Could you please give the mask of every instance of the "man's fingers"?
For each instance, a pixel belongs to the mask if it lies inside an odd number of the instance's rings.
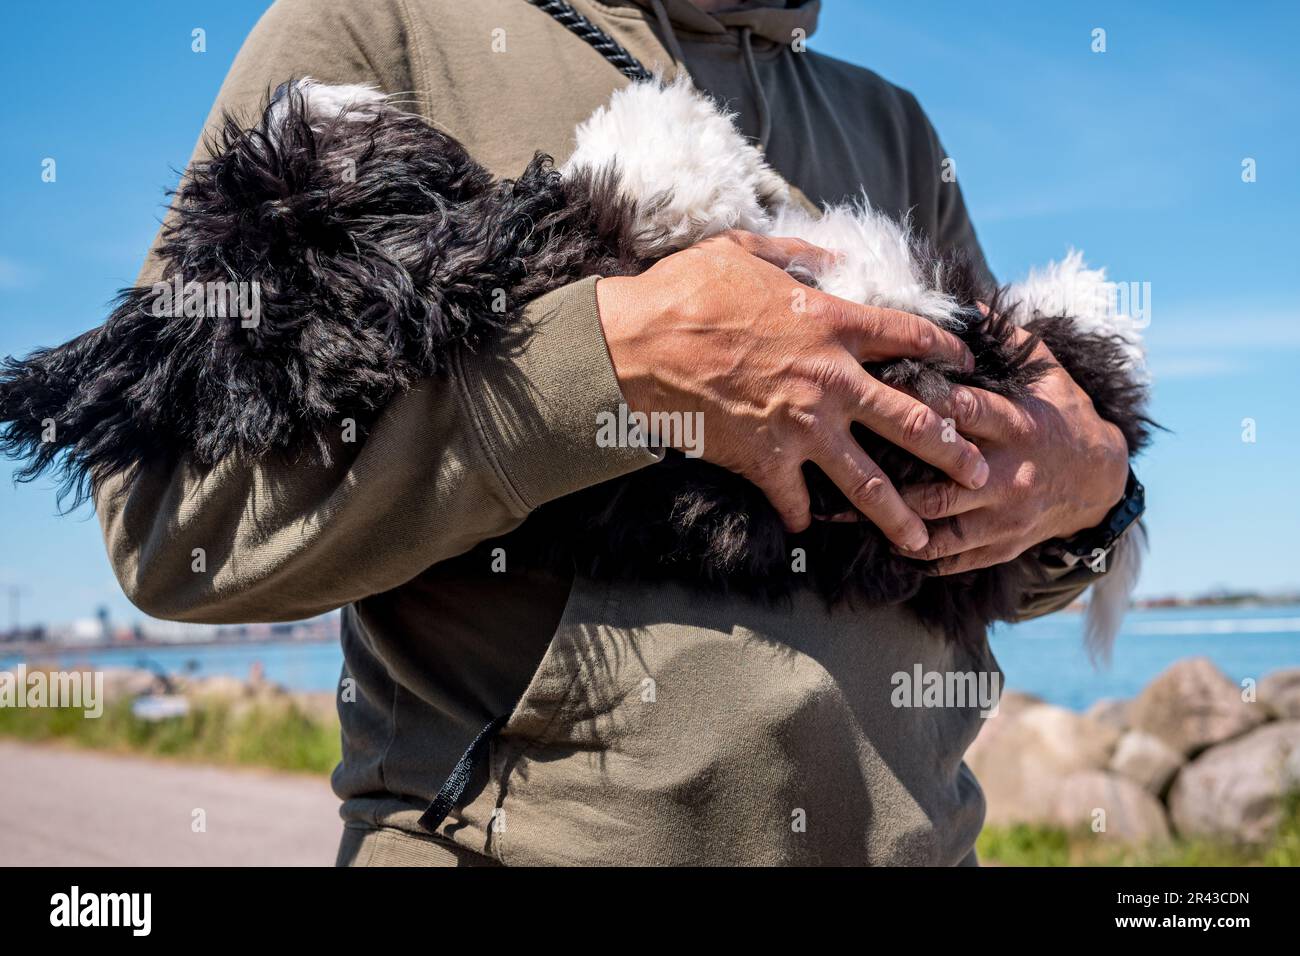
[[[974,369],[974,356],[957,337],[926,319],[901,311],[859,305],[842,299],[827,296],[834,302],[848,333],[848,348],[860,362],[873,362],[904,358],[924,358],[947,362],[969,371]]]
[[[932,573],[937,576],[948,576],[989,567],[1013,560],[1019,556],[1012,550],[1008,550],[1005,545],[991,545],[978,548],[941,560],[934,566]]]
[[[926,561],[938,561],[988,547],[999,547],[1007,536],[1002,528],[994,525],[987,517],[987,512],[974,512],[960,520],[960,528],[950,521],[929,530],[930,542],[922,549],[902,549],[903,556]]]
[[[738,244],[747,252],[784,270],[794,266],[801,266],[814,272],[833,265],[837,258],[835,253],[801,239],[789,237],[765,236],[741,230],[734,230],[724,234],[726,238]]]
[[[954,482],[942,481],[904,487],[901,492],[904,502],[921,518],[928,521],[951,517],[964,514],[989,504],[992,499],[992,493],[987,487],[976,490],[968,489]]]
[[[979,438],[1006,441],[1023,432],[1027,418],[1026,413],[1012,402],[1004,397],[985,390],[969,386],[955,386],[940,406],[940,410],[954,421],[959,432]]]
[[[902,392],[884,385],[863,371],[858,380],[860,389],[851,408],[852,417],[879,435],[941,470],[970,489],[983,487],[989,477],[989,466],[978,448],[959,434],[955,421],[945,421],[940,415],[923,403]]]
[[[897,546],[911,550],[925,548],[929,535],[922,520],[907,507],[887,477],[850,436],[846,435],[833,449],[814,460],[860,512],[871,521]]]
[[[795,469],[791,475],[781,475],[769,474],[750,478],[764,493],[780,516],[788,532],[797,533],[806,529],[811,523],[810,497],[800,469]]]
[[[1048,361],[1055,365],[1059,365],[1053,354],[1040,337],[1035,345],[1031,355],[1035,359]],[[1034,336],[1033,334],[1023,328],[1017,326],[1012,330],[1010,338],[1012,345],[1017,346],[1022,345]]]

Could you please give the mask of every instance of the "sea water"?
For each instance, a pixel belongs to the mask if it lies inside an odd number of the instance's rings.
[[[991,638],[993,651],[1005,674],[1005,688],[1036,694],[1053,703],[1081,710],[1102,697],[1133,697],[1153,678],[1180,658],[1207,656],[1234,681],[1260,677],[1282,667],[1300,667],[1300,606],[1252,608],[1211,607],[1134,610],[1127,616],[1109,665],[1090,662],[1082,643],[1083,615],[1065,612],[1022,624],[997,626]],[[302,691],[330,691],[338,685],[342,660],[339,644],[331,641],[170,646],[144,648],[88,648],[53,655],[62,668],[146,667],[166,673],[245,678],[258,665],[267,680]],[[0,652],[0,668],[8,668],[22,660]],[[40,655],[39,660],[49,661],[52,655]]]

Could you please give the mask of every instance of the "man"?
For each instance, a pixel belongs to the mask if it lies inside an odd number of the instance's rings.
[[[973,863],[983,797],[960,758],[980,727],[978,701],[933,708],[896,707],[893,674],[997,673],[989,650],[965,651],[929,632],[903,608],[826,607],[807,593],[778,608],[681,586],[631,587],[511,568],[508,554],[485,548],[543,503],[655,462],[645,449],[596,447],[597,416],[618,409],[705,412],[705,457],[756,482],[795,531],[813,521],[799,466],[815,461],[900,548],[941,561],[947,574],[1012,559],[1039,542],[1095,526],[1124,491],[1124,442],[1062,371],[1049,376],[1022,407],[967,388],[945,409],[931,410],[871,379],[861,361],[922,354],[969,360],[957,340],[912,316],[851,305],[813,291],[806,314],[791,316],[793,280],[779,268],[804,246],[733,233],[670,256],[640,276],[575,282],[530,304],[536,327],[517,354],[460,354],[446,377],[427,381],[391,403],[362,444],[339,443],[331,464],[226,461],[212,470],[144,468],[129,488],[112,481],[96,492],[111,559],[127,595],[148,613],[185,621],[287,620],[343,607],[342,760],[332,782],[344,805],[340,863]],[[564,159],[573,127],[627,80],[591,46],[527,1],[279,0],[248,37],[213,108],[250,116],[268,90],[296,75],[399,92],[496,174],[516,174],[538,148]],[[944,245],[980,252],[957,186],[941,180],[942,148],[915,99],[867,71],[803,50],[819,4],[761,1],[728,11],[704,0],[574,0],[574,7],[646,65],[688,71],[697,85],[731,106],[777,170],[815,204],[867,194]],[[857,420],[940,466],[952,482],[895,490],[849,436]],[[1043,566],[1042,586],[1023,598],[1026,615],[1066,605],[1091,581],[1091,571]],[[966,536],[929,535],[923,519],[961,513]],[[942,441],[942,417],[952,417],[965,439]],[[447,816],[420,817],[441,790]]]

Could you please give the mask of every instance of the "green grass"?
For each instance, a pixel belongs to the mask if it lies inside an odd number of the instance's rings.
[[[1267,866],[1300,867],[1300,791],[1287,797],[1281,821],[1272,841],[1259,847],[1204,839],[1174,839],[1167,842],[1142,845],[1125,845],[1105,839],[1087,830],[1071,831],[1053,827],[1024,825],[985,828],[976,844],[980,862],[1013,866],[1150,866],[1189,867],[1212,866]]]
[[[236,709],[224,701],[193,700],[188,715],[153,722],[143,721],[133,716],[129,699],[108,707],[98,719],[87,719],[79,708],[0,708],[0,736],[35,742],[60,741],[90,748],[222,764],[256,766],[295,772],[329,773],[341,757],[338,725],[309,714],[291,699],[261,703]]]

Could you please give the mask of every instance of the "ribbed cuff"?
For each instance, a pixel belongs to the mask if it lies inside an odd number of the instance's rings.
[[[1082,595],[1085,590],[1104,576],[1102,572],[1093,571],[1085,564],[1070,565],[1047,549],[1038,547],[1023,555],[1020,560],[1029,564],[1036,581],[1022,597],[1015,620],[1026,620],[1056,612],[1065,608]]]

